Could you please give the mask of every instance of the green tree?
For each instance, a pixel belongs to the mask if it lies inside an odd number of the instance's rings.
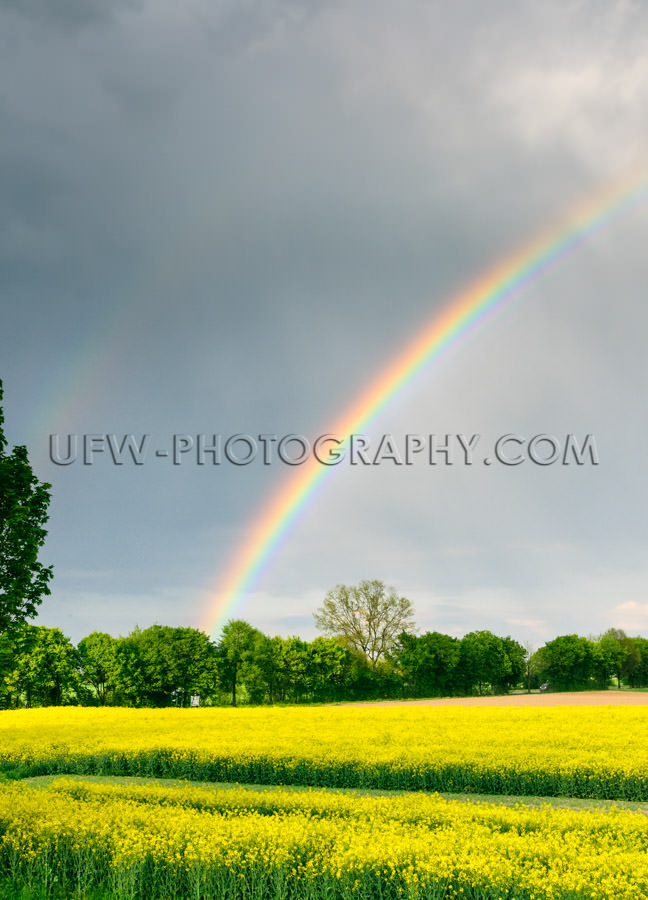
[[[399,635],[398,642],[392,654],[396,666],[403,680],[403,692],[405,696],[425,697],[448,696],[454,693],[457,685],[456,681],[457,669],[460,659],[460,643],[456,638],[437,632],[426,632],[420,637],[404,632]]]
[[[49,584],[53,574],[52,567],[45,567],[38,560],[38,555],[46,537],[45,528],[51,485],[39,482],[32,472],[25,446],[17,446],[7,455],[7,441],[3,430],[4,418],[2,406],[3,390],[0,380],[0,634],[10,631],[34,616],[42,598],[50,593]]]
[[[504,641],[489,631],[482,630],[466,634],[461,640],[460,675],[466,693],[471,693],[476,688],[480,696],[489,688],[498,689],[506,689],[512,678],[516,680],[513,664]],[[520,648],[523,655],[525,648]]]
[[[112,678],[114,682],[114,704],[118,705],[138,707],[145,705],[147,692],[147,680],[142,653],[141,630],[136,627],[128,636],[115,638]]]
[[[286,675],[284,663],[284,640],[278,636],[268,637],[260,632],[254,636],[250,652],[250,663],[244,667],[245,684],[249,699],[253,703],[262,703],[267,700],[271,704],[284,699],[286,684]]]
[[[348,675],[351,653],[335,639],[318,637],[311,644],[295,636],[287,638],[272,637],[256,632],[249,649],[242,657],[239,669],[239,684],[243,685],[247,698],[251,703],[300,702],[307,700],[324,700],[341,699],[348,684]]]
[[[399,596],[394,588],[386,588],[381,580],[364,580],[356,587],[338,585],[327,593],[323,605],[314,615],[316,626],[327,635],[337,637],[358,653],[362,653],[373,668],[392,649],[400,633],[414,628],[413,606],[407,598]]]
[[[494,683],[495,690],[499,692],[508,692],[520,684],[523,680],[526,670],[526,665],[527,651],[525,647],[510,637],[510,636],[500,638],[505,653],[508,658],[510,664],[510,668],[506,666],[504,671]]]
[[[343,699],[348,692],[351,666],[351,653],[334,638],[326,638],[321,636],[314,639],[308,647],[308,677],[313,700],[321,702],[329,702]]]
[[[628,667],[627,674],[628,683],[632,687],[648,687],[648,639],[641,637],[628,638],[632,643],[632,665]]]
[[[616,677],[619,690],[626,661],[631,649],[627,635],[622,630],[610,628],[594,643],[592,655],[592,664],[593,674],[600,688],[607,689],[610,678]]]
[[[310,655],[309,643],[295,636],[291,636],[284,641],[283,664],[285,683],[285,691],[283,699],[299,702],[308,697],[311,689],[311,682],[309,669]]]
[[[242,620],[230,620],[223,627],[220,639],[216,645],[216,665],[219,678],[223,687],[231,692],[232,706],[237,706],[237,688],[247,665],[252,662],[254,646],[260,632],[248,623]]]
[[[538,689],[543,681],[544,673],[542,661],[542,655],[540,651],[535,651],[530,643],[525,644],[527,654],[525,662],[525,685],[528,693],[533,689]]]
[[[90,686],[98,703],[103,706],[107,701],[110,694],[115,688],[115,640],[111,635],[101,632],[93,632],[80,640],[77,648],[80,679],[82,684]]]
[[[76,690],[78,686],[78,657],[72,642],[57,628],[49,628],[42,626],[25,625],[16,636],[16,655],[13,662],[13,668],[5,677],[5,681],[10,691],[25,702],[28,707],[34,705],[57,706],[67,701],[76,701]]]
[[[145,677],[145,689],[142,700],[148,706],[189,706],[191,695],[203,693],[208,684],[208,675],[214,655],[214,648],[206,634],[200,630],[188,627],[153,626],[138,632],[139,654]]]
[[[558,637],[548,642],[538,651],[540,671],[554,689],[561,691],[586,689],[593,673],[594,655],[594,647],[592,642],[586,638],[573,634]]]
[[[629,685],[632,672],[641,664],[641,651],[638,638],[626,636],[620,640],[627,653],[623,661],[620,672],[621,679],[624,679]]]
[[[108,635],[94,634],[80,642],[81,665],[85,680],[92,684],[97,692],[116,704],[141,707],[189,706],[191,695],[199,695],[203,699],[211,699],[216,689],[216,650],[205,633],[195,628],[154,625],[144,630],[137,627],[126,637],[113,639]]]

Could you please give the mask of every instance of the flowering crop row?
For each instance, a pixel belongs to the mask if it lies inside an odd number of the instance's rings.
[[[219,788],[91,785],[60,778],[41,791],[23,783],[0,785],[0,872],[15,885],[49,890],[54,884],[68,896],[84,897],[100,888],[119,898],[279,898],[299,900],[349,897],[414,898],[451,898],[539,900],[586,898],[593,900],[646,900],[648,893],[648,818],[626,811],[579,811],[448,802],[437,796],[415,793],[397,797],[361,797],[349,793],[315,790]]]
[[[313,708],[157,710],[63,708],[4,712],[0,718],[0,772],[17,775],[63,773],[162,776],[200,780],[393,789],[455,791],[648,800],[648,708],[622,706],[589,708],[439,708],[411,707],[389,708]]]

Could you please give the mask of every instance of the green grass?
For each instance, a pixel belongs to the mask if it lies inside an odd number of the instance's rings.
[[[548,805],[552,807],[579,810],[619,808],[648,815],[648,803],[643,801],[632,801],[597,799],[585,799],[565,797],[548,797],[496,794],[454,793],[440,792],[439,795],[447,800],[461,802],[497,804],[514,807],[519,804],[533,808],[537,808]],[[52,774],[25,778],[23,782],[37,788],[44,788],[63,777],[72,779],[76,781],[100,784],[129,785],[156,785],[172,788],[197,787],[209,789],[242,789],[261,792],[277,789],[277,785],[222,782],[198,782],[179,779],[125,776],[69,775]],[[318,788],[327,792],[359,796],[412,796],[410,791],[345,788]],[[299,792],[314,790],[306,786],[290,785],[280,787],[284,790]]]

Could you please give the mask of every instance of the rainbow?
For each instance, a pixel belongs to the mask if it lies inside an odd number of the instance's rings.
[[[485,272],[449,302],[388,365],[346,411],[331,432],[344,441],[338,449],[344,449],[351,434],[361,432],[405,386],[448,348],[485,320],[487,316],[518,294],[530,283],[618,214],[643,197],[648,190],[648,174],[644,170],[606,189],[563,217],[554,225]],[[246,594],[304,508],[332,469],[311,457],[270,500],[253,522],[216,591],[210,592],[210,599],[204,610],[202,626],[208,633],[216,633],[241,604]]]

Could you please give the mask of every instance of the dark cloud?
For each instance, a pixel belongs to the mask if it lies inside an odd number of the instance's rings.
[[[103,24],[110,21],[122,10],[137,10],[143,7],[141,0],[116,0],[110,3],[105,3],[100,0],[59,0],[55,3],[42,3],[37,0],[0,0],[0,11],[5,10],[14,15],[20,16],[37,23],[67,31],[72,31],[90,26]]]
[[[152,465],[126,471],[106,463],[57,469],[47,460],[48,431],[150,432],[163,447],[175,432],[312,432],[327,429],[400,347],[476,275],[621,170],[645,147],[646,13],[628,4],[483,4],[253,3],[33,3],[0,4],[5,29],[0,57],[0,294],[3,316],[0,345],[10,438],[29,443],[41,475],[55,483],[48,553],[61,573],[45,616],[66,615],[73,630],[75,603],[84,607],[83,628],[109,626],[121,630],[156,619],[194,621],[262,506],[287,480],[285,469]],[[596,431],[603,461],[597,471],[349,470],[333,473],[273,558],[242,612],[280,633],[305,628],[324,591],[337,582],[379,576],[416,595],[420,620],[468,630],[490,622],[523,636],[560,626],[560,607],[573,601],[573,627],[579,629],[580,592],[602,557],[621,574],[634,618],[643,614],[638,594],[645,500],[637,475],[646,427],[637,413],[645,393],[642,208],[592,239],[414,382],[374,425],[389,431],[478,431],[490,440],[503,431]],[[607,606],[602,586],[593,602],[602,620]]]

